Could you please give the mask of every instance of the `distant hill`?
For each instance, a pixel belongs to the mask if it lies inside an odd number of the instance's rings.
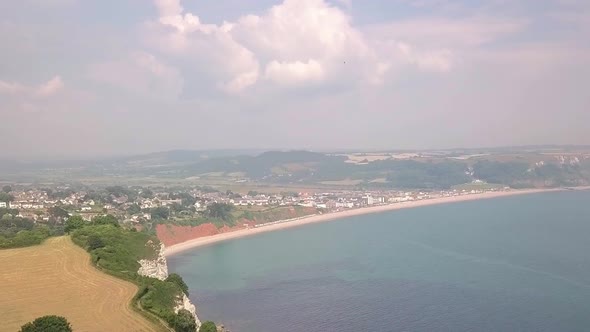
[[[518,147],[483,149],[457,149],[453,150],[325,153],[306,151],[201,151],[179,150],[153,153],[120,158],[103,159],[94,161],[68,161],[23,164],[18,162],[2,163],[0,177],[23,179],[44,177],[78,179],[94,177],[101,178],[132,178],[173,179],[189,179],[210,184],[224,184],[240,182],[291,185],[297,184],[349,188],[449,189],[454,186],[476,181],[515,187],[548,187],[585,185],[590,184],[590,148],[569,146],[565,147],[548,146],[544,147]]]

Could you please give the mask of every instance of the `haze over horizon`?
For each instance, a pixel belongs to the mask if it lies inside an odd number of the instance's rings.
[[[134,0],[89,2],[78,0],[26,0],[0,2],[0,41],[3,51],[0,67],[0,131],[4,140],[2,156],[13,158],[47,156],[78,157],[124,155],[179,149],[309,149],[313,150],[354,149],[431,149],[556,144],[590,144],[590,93],[590,2],[581,0],[466,1],[424,0],[267,0],[243,1]]]

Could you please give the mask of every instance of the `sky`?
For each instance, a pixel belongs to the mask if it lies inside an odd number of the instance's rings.
[[[415,149],[553,144],[590,144],[590,0],[223,0],[210,1],[200,0],[22,0],[0,2],[0,132],[3,156],[19,158],[123,155],[177,149]]]

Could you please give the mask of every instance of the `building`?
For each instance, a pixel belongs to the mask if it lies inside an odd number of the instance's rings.
[[[362,201],[364,205],[372,205],[374,204],[374,200],[372,196],[371,195],[367,195],[362,197]]]
[[[180,199],[177,199],[173,200],[160,200],[161,206],[169,206],[175,204],[181,205],[182,204],[182,200]]]
[[[7,208],[7,203],[5,202],[0,202],[0,208]]]

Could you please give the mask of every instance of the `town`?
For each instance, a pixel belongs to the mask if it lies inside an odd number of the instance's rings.
[[[59,223],[73,215],[78,215],[88,222],[99,216],[112,215],[123,224],[138,230],[151,229],[154,224],[165,223],[195,226],[204,223],[217,221],[218,227],[224,224],[235,225],[241,222],[248,222],[250,226],[263,224],[315,214],[320,214],[371,206],[392,204],[446,197],[481,194],[487,191],[506,191],[509,187],[484,187],[476,189],[459,189],[435,191],[368,191],[346,190],[341,191],[264,193],[251,190],[245,193],[217,190],[210,187],[170,188],[158,188],[111,186],[99,188],[86,188],[78,189],[74,186],[63,185],[52,188],[16,185],[5,185],[0,194],[0,209],[4,210],[5,218],[12,217],[28,219],[37,223]],[[226,207],[212,212],[212,207]]]

